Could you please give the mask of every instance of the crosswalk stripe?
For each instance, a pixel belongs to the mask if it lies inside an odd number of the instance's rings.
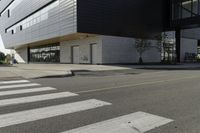
[[[0,128],[10,126],[24,123],[33,121],[40,120],[57,116],[64,115],[81,111],[83,111],[100,107],[111,105],[111,103],[106,103],[108,102],[100,101],[95,99],[92,99],[88,100],[72,103],[65,104],[53,106],[36,109],[29,110],[18,112],[6,114],[0,115]]]
[[[158,116],[142,112],[137,112],[135,113],[120,117],[105,121],[94,124],[79,128],[71,130],[62,133],[143,133],[151,130],[169,123],[173,121],[173,120]]]
[[[5,84],[10,84],[23,83],[27,83],[31,81],[25,80],[13,80],[11,81],[0,81],[0,85]]]
[[[75,96],[77,96],[79,95],[74,93],[68,92],[63,92],[59,93],[56,93],[41,95],[26,97],[17,98],[11,99],[0,100],[0,107],[12,105],[27,103],[42,101],[55,99],[64,98]]]
[[[41,85],[36,83],[32,83],[30,84],[24,84],[10,85],[0,86],[0,89],[9,89],[13,88],[26,87],[38,86]]]
[[[18,90],[4,91],[0,91],[0,96],[6,96],[10,95],[23,94],[31,93],[38,92],[48,91],[57,90],[56,88],[48,87],[41,87],[39,88],[25,89]]]

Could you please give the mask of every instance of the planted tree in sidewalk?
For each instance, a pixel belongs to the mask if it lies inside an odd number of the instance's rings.
[[[173,53],[174,43],[172,42],[171,41],[168,36],[167,34],[164,33],[160,34],[156,36],[157,40],[157,42],[155,46],[161,54],[163,51],[163,57],[162,62],[166,62],[171,63],[170,56],[170,54],[174,55]],[[173,56],[172,58],[174,58]]]
[[[0,63],[3,63],[4,62],[6,57],[4,53],[2,52],[0,52]]]
[[[139,55],[139,61],[138,62],[139,64],[143,64],[143,53],[149,49],[151,48],[151,42],[147,41],[149,40],[143,39],[136,39],[135,42],[135,47]]]
[[[11,64],[12,58],[13,57],[9,54],[7,54],[5,58],[5,63],[7,64]]]
[[[166,54],[165,47],[167,35],[165,34],[159,33],[161,34],[156,35],[155,37],[157,41],[156,45],[154,46],[160,53],[161,55],[162,53],[163,51],[164,53],[164,55],[163,59],[165,62],[165,56]]]

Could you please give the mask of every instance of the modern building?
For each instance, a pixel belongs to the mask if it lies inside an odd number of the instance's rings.
[[[199,37],[200,31],[199,25],[200,15],[200,1],[198,0],[171,0],[171,4],[170,8],[171,12],[170,19],[171,19],[170,23],[171,25],[170,26],[171,30],[175,30],[176,32],[176,45],[177,59],[182,62],[186,59],[185,55],[189,53],[189,54],[193,53],[197,55],[199,54],[199,51],[198,51],[200,36]]]
[[[135,47],[135,38],[148,38],[152,45],[156,45],[155,36],[166,31],[174,33],[174,39],[176,39],[176,54],[178,61],[183,61],[185,52],[197,52],[197,46],[200,32],[198,28],[199,10],[199,0],[122,0],[0,0],[0,31],[5,47],[11,49],[15,49],[22,63],[34,62],[47,63],[68,63],[99,64],[137,63],[139,55]],[[144,53],[143,58],[145,62],[160,62],[161,58],[161,53],[157,48],[153,47]]]

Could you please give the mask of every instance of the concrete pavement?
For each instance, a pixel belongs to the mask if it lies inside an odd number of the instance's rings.
[[[72,75],[72,71],[100,71],[119,70],[124,70],[129,69],[131,68],[117,66],[113,66],[95,65],[82,65],[64,64],[16,64],[12,66],[1,66],[0,69],[0,77],[15,77],[32,78],[36,78],[52,76],[70,76]]]
[[[5,89],[0,90],[0,128],[0,133],[58,133],[63,132],[72,133],[76,133],[76,131],[85,131],[89,133],[91,128],[100,133],[114,129],[116,129],[116,133],[138,133],[142,132],[147,133],[199,133],[200,129],[199,123],[200,121],[199,112],[200,108],[199,104],[200,84],[200,70],[179,70],[167,71],[163,70],[161,71],[154,71],[131,75],[132,74],[126,75],[94,76],[76,76],[69,78],[51,78],[33,79],[27,80],[21,79],[5,81],[0,81],[0,87]],[[29,84],[35,84],[36,82],[40,86],[29,86]]]
[[[0,66],[0,78],[5,78],[5,77],[9,78],[16,77],[21,77],[29,79],[34,78],[46,77],[67,76],[72,76],[73,72],[78,75],[100,75],[104,76],[113,75],[134,74],[142,73],[147,72],[163,70],[196,70],[200,69],[200,64],[190,64],[170,65],[121,65],[123,66],[117,65],[85,65],[65,64],[15,64],[17,65],[9,66]]]

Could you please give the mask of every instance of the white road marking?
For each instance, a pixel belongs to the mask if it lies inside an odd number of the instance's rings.
[[[37,86],[41,85],[36,83],[32,83],[30,84],[22,84],[12,85],[0,86],[0,89],[9,89],[14,88],[27,87]]]
[[[88,100],[72,103],[65,104],[53,106],[36,109],[23,111],[19,112],[12,113],[0,115],[0,128],[10,126],[24,123],[33,121],[40,120],[44,119],[58,116],[83,111],[100,107],[111,105],[111,103],[109,103],[101,101],[95,99],[92,99]]]
[[[26,97],[16,98],[10,99],[0,100],[0,107],[12,105],[27,103],[29,103],[41,101],[50,100],[54,99],[65,98],[74,96],[78,96],[79,95],[74,93],[68,92],[61,92],[59,93],[55,93],[42,95],[32,96]]]
[[[6,96],[10,95],[23,94],[31,93],[38,92],[48,91],[57,90],[56,88],[48,87],[41,87],[39,88],[25,89],[18,90],[4,91],[0,91],[0,96]]]
[[[167,124],[173,121],[173,120],[158,116],[142,112],[137,112],[135,113],[120,117],[105,121],[94,124],[79,128],[71,130],[62,133],[143,133],[151,130],[156,128]]]
[[[29,83],[31,81],[25,80],[13,80],[11,81],[0,81],[0,85],[5,84],[10,84],[23,83]]]

